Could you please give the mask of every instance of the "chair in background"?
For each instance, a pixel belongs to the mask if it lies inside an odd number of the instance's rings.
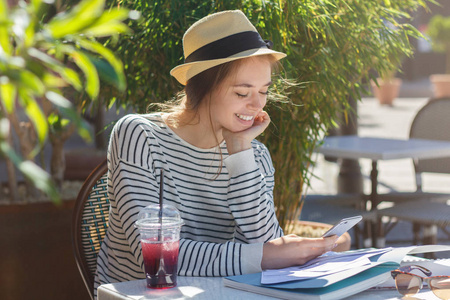
[[[356,249],[366,247],[371,244],[372,235],[370,231],[370,224],[376,221],[377,216],[375,212],[363,210],[359,208],[361,205],[361,195],[357,194],[317,195],[314,194],[310,195],[306,195],[301,212],[300,220],[304,221],[323,222],[331,224],[335,224],[344,218],[352,217],[356,215],[362,215],[364,222],[361,222],[353,227],[353,236],[352,243]]]
[[[413,232],[414,238],[413,243],[418,244],[420,240],[425,244],[435,244],[437,241],[437,227],[441,227],[444,232],[450,237],[450,233],[445,228],[450,225],[450,207],[448,199],[450,199],[450,194],[441,193],[426,193],[422,191],[422,173],[443,173],[450,174],[450,158],[441,158],[437,159],[431,159],[413,160],[414,165],[417,191],[411,197],[403,196],[397,198],[391,197],[394,203],[392,207],[378,210],[377,214],[382,217],[388,217],[389,221],[385,227],[385,234],[389,232],[398,220],[408,221],[413,223]],[[441,98],[439,99],[432,99],[423,107],[417,113],[412,123],[410,131],[410,138],[450,141],[450,98]],[[385,200],[389,200],[389,195],[386,195]],[[422,226],[423,231],[421,236]]]
[[[98,253],[108,227],[109,213],[110,206],[107,191],[107,162],[106,158],[102,163],[95,168],[85,181],[79,192],[74,208],[72,222],[72,244],[76,262],[91,299],[94,299],[93,291],[94,287],[94,278],[96,269]]]

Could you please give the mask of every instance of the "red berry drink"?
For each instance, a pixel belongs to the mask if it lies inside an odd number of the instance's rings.
[[[160,241],[156,238],[149,238],[147,239],[141,239],[141,243],[145,270],[147,282],[147,287],[154,289],[165,289],[175,287],[177,283],[177,267],[179,247],[179,242],[177,239],[176,241],[169,239],[165,241]]]

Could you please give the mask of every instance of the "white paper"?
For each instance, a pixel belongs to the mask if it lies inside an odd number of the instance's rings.
[[[261,283],[264,284],[270,284],[309,279],[321,277],[351,269],[358,268],[371,265],[370,257],[391,251],[392,248],[386,248],[382,249],[369,249],[353,251],[348,251],[343,253],[329,252],[300,266],[286,268],[273,270],[266,270],[262,272]]]
[[[383,263],[400,263],[408,254],[412,254],[441,251],[450,251],[450,246],[444,245],[424,245],[420,246],[414,246],[391,248],[393,247],[377,249],[370,248],[343,252],[328,252],[300,266],[274,270],[266,270],[262,272],[261,281],[262,284],[272,284],[285,282],[306,280],[316,278],[323,280],[329,280],[346,273],[352,273],[357,274],[358,272]],[[379,255],[375,262],[371,262],[370,258],[377,255]]]

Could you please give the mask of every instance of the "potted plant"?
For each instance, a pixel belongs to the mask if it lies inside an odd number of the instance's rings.
[[[434,74],[430,76],[430,80],[433,85],[434,94],[436,98],[446,97],[450,97],[450,17],[446,17],[439,15],[435,15],[437,16],[432,17],[429,23],[427,31],[428,36],[430,37],[433,50],[444,53],[446,61],[445,66],[445,74]]]
[[[108,88],[102,91],[106,99],[115,99],[116,103],[134,107],[139,112],[144,112],[150,103],[156,103],[171,99],[175,93],[183,88],[169,74],[170,68],[181,63],[183,58],[181,40],[185,29],[195,21],[213,12],[229,9],[241,9],[250,19],[264,38],[272,40],[275,48],[289,55],[282,63],[285,77],[293,79],[296,83],[289,87],[283,79],[274,79],[272,94],[287,91],[289,98],[278,99],[280,103],[271,102],[267,107],[273,124],[259,139],[268,146],[276,169],[274,199],[278,218],[286,233],[292,231],[291,220],[298,220],[302,206],[302,196],[307,188],[313,164],[312,155],[325,132],[336,124],[341,113],[349,114],[348,98],[359,99],[367,92],[363,81],[370,82],[372,69],[385,74],[401,57],[413,54],[409,38],[421,36],[419,32],[408,23],[409,13],[425,5],[425,1],[415,0],[398,1],[336,0],[324,0],[244,1],[240,0],[214,1],[186,0],[180,3],[157,0],[151,2],[140,0],[108,0],[111,5],[120,5],[140,11],[143,17],[141,22],[129,25],[140,38],[123,37],[118,41],[112,40],[108,42],[126,66],[127,81],[129,86],[126,97],[116,97],[115,92]],[[384,20],[391,22],[395,30],[387,26]],[[380,50],[388,45],[389,51]],[[400,18],[407,23],[399,23]]]
[[[57,11],[64,8],[52,6],[43,1],[20,2],[10,7],[5,0],[0,0],[0,43],[1,47],[0,56],[0,152],[6,159],[10,197],[14,203],[17,193],[15,165],[24,176],[30,196],[35,193],[34,188],[42,190],[54,200],[58,199],[64,174],[63,143],[75,130],[86,140],[92,138],[82,117],[83,112],[98,99],[101,79],[111,81],[120,90],[124,91],[125,83],[122,64],[112,52],[95,39],[118,34],[129,31],[122,21],[128,18],[128,10],[122,9],[104,10],[104,0],[82,1],[68,11]],[[36,157],[47,141],[53,146],[50,171],[35,162]],[[19,143],[19,148],[16,152],[13,141],[15,135]],[[80,102],[80,95],[85,95]]]
[[[381,78],[381,77],[376,79],[376,81],[371,81],[371,85],[374,96],[376,97],[381,105],[385,105],[392,106],[395,99],[398,97],[402,82],[402,79],[395,77],[389,77]]]
[[[395,76],[399,68],[400,62],[396,63],[393,62],[392,69],[387,71],[383,76],[378,77],[375,79],[371,80],[371,87],[374,95],[378,100],[381,105],[385,105],[392,106],[395,99],[398,97],[402,81],[403,80]],[[395,56],[393,60],[391,57],[390,61],[396,60]]]
[[[2,274],[0,280],[4,283],[1,294],[12,299],[27,299],[31,289],[35,299],[83,299],[85,290],[72,255],[70,235],[71,217],[73,201],[57,201],[62,198],[61,184],[64,167],[63,146],[65,139],[73,132],[77,132],[88,140],[90,135],[82,115],[89,105],[97,103],[101,81],[110,81],[122,91],[126,87],[122,64],[111,51],[100,43],[99,39],[129,31],[123,21],[129,17],[129,11],[125,9],[105,9],[104,0],[84,0],[67,10],[67,1],[56,1],[53,6],[51,1],[12,1],[0,0],[0,156],[6,161],[8,186],[1,186],[0,227],[4,243],[0,250]],[[52,145],[51,168],[39,162],[43,147]],[[30,201],[31,196],[43,198],[39,190],[47,194],[57,205],[49,201],[37,203]],[[20,195],[23,177],[28,184],[27,192]],[[79,190],[72,190],[73,200]]]

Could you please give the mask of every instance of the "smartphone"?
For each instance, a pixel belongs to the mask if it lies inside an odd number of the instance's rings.
[[[340,236],[346,232],[351,228],[362,220],[362,216],[358,215],[360,216],[356,216],[342,219],[342,220],[331,228],[325,233],[324,233],[322,237],[326,237],[334,235]]]

